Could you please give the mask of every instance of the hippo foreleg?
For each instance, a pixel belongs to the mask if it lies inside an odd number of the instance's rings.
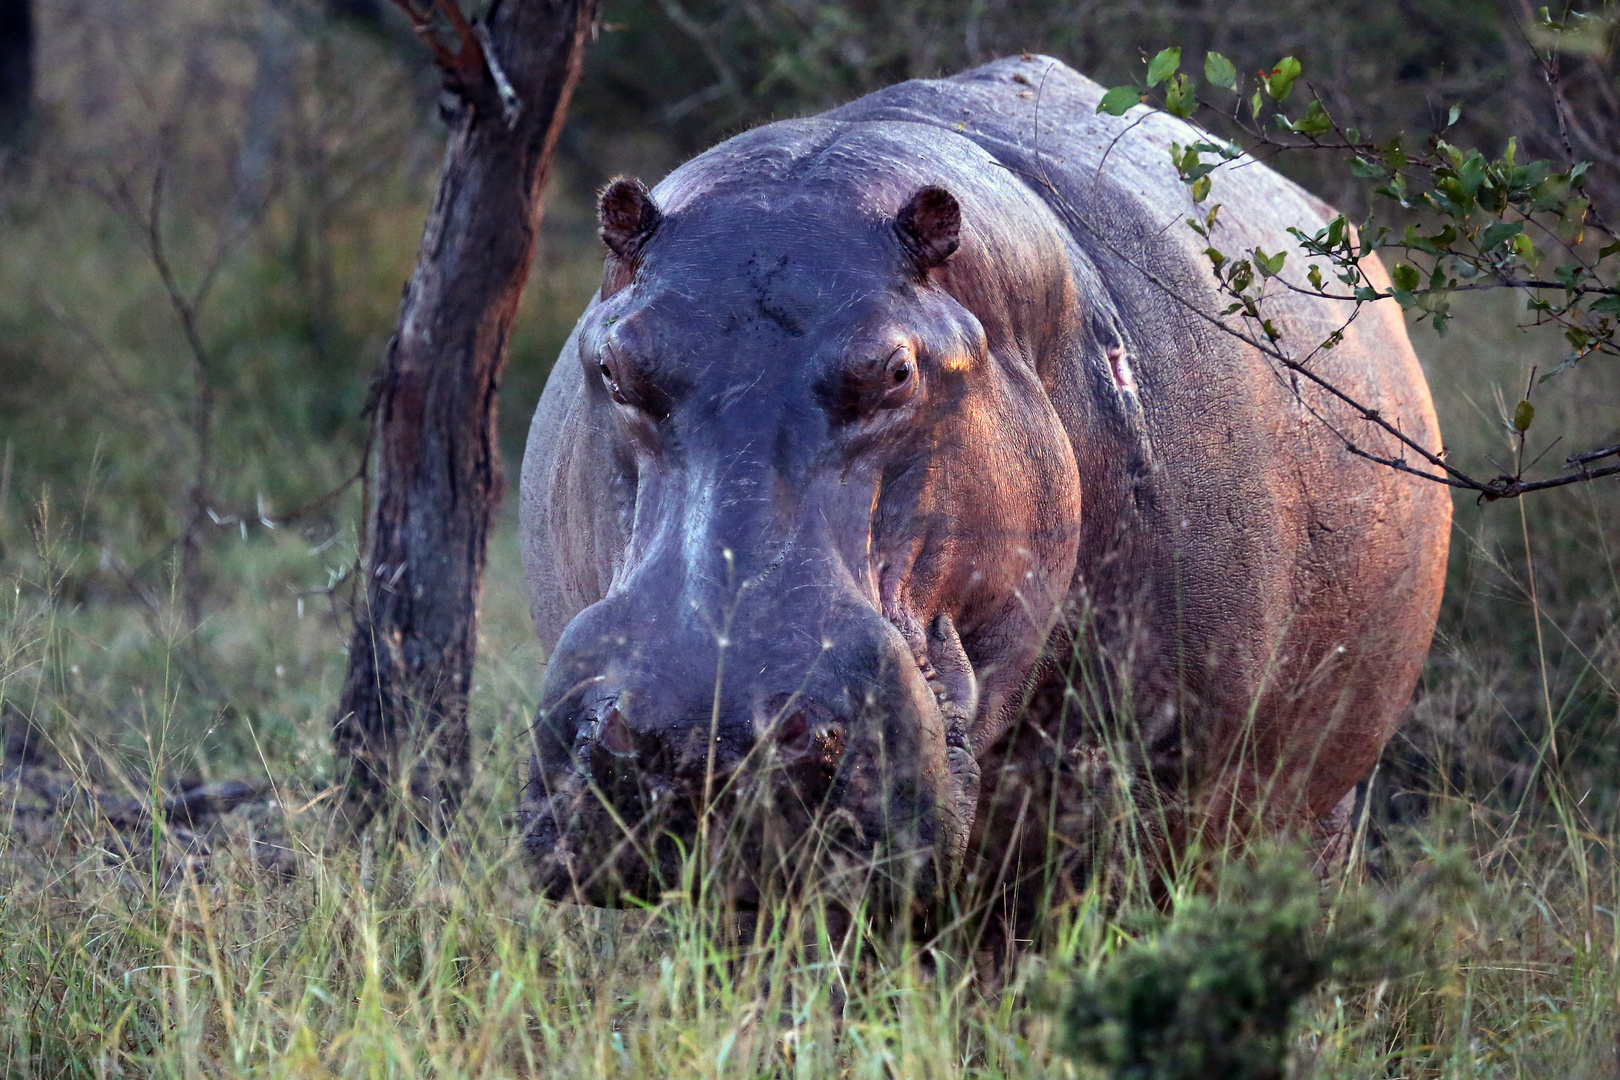
[[[940,807],[941,851],[945,859],[945,877],[952,882],[961,871],[978,804],[980,784],[980,764],[968,733],[977,713],[979,684],[953,623],[948,615],[940,613],[932,623],[929,633],[929,659],[935,672],[929,683],[939,703],[943,720],[950,780],[950,805]]]

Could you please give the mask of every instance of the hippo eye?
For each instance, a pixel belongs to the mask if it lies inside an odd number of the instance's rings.
[[[915,384],[915,361],[910,349],[901,345],[892,352],[885,363],[883,380],[880,384],[882,397],[878,407],[886,409],[896,408],[904,404],[914,396]]]
[[[598,369],[605,385],[615,400],[624,403],[624,398],[619,384],[615,379],[609,365],[605,362],[599,362]]]
[[[669,414],[672,402],[668,392],[653,381],[633,363],[621,364],[619,358],[609,353],[598,359],[596,364],[597,372],[602,384],[616,404],[634,409],[644,417],[661,423]]]

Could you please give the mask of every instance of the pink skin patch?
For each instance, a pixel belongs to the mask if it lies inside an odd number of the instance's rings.
[[[1137,389],[1133,374],[1123,347],[1118,345],[1109,348],[1107,355],[1112,373],[1117,389],[1124,393],[1135,394]]]

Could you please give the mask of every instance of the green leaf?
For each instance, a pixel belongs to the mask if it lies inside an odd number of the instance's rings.
[[[1286,251],[1280,251],[1274,256],[1266,256],[1261,249],[1257,248],[1253,251],[1255,263],[1262,276],[1267,278],[1275,276],[1282,270],[1286,257]]]
[[[1513,426],[1515,430],[1522,433],[1528,430],[1534,420],[1535,410],[1532,404],[1527,400],[1521,400],[1515,408],[1513,416]]]
[[[1351,162],[1350,169],[1353,176],[1363,179],[1381,180],[1387,176],[1387,172],[1381,165],[1358,156]]]
[[[1313,287],[1320,292],[1324,286],[1320,268],[1316,265],[1312,264],[1308,269],[1307,277]]]
[[[1396,173],[1387,184],[1374,188],[1374,193],[1390,198],[1398,203],[1404,208],[1410,208],[1406,179],[1404,175]]]
[[[1205,64],[1205,76],[1207,81],[1216,86],[1235,91],[1237,82],[1237,75],[1234,63],[1221,54],[1212,51],[1207,54]]]
[[[1191,185],[1191,195],[1194,203],[1201,203],[1209,194],[1211,187],[1211,181],[1208,174],[1195,179]]]
[[[1302,70],[1299,62],[1291,56],[1283,58],[1265,78],[1264,83],[1266,91],[1272,99],[1280,102],[1286,99],[1291,91],[1294,80],[1298,77]]]
[[[1251,111],[1252,117],[1257,119],[1258,115],[1262,108],[1263,104],[1262,92],[1258,89],[1256,89],[1250,101]]]
[[[1147,80],[1149,86],[1156,86],[1161,82],[1167,79],[1179,69],[1182,48],[1178,46],[1163,49],[1153,58],[1148,67]]]
[[[1446,126],[1448,129],[1457,123],[1461,114],[1461,105],[1460,102],[1452,105],[1449,111],[1448,120]]]
[[[1405,167],[1408,162],[1408,158],[1401,145],[1401,137],[1397,136],[1378,148],[1379,153],[1383,156],[1389,170],[1398,171]]]
[[[1589,310],[1596,313],[1620,315],[1620,296],[1611,295],[1605,296],[1591,304]]]
[[[1533,269],[1539,262],[1542,256],[1528,236],[1522,233],[1513,238],[1512,247],[1514,253],[1520,257]]]
[[[1578,198],[1571,201],[1562,212],[1558,230],[1560,238],[1567,243],[1579,243],[1583,232],[1585,215],[1589,207],[1589,201],[1583,198]]]
[[[1137,87],[1128,85],[1113,88],[1103,95],[1097,106],[1097,112],[1115,116],[1121,116],[1132,107],[1140,103],[1141,95]]]
[[[1183,73],[1177,73],[1168,81],[1166,89],[1166,110],[1183,119],[1190,118],[1198,106],[1190,78]]]
[[[1363,258],[1373,251],[1385,246],[1389,230],[1387,226],[1379,226],[1373,228],[1370,220],[1360,230],[1361,243],[1360,250]]]
[[[1324,134],[1332,129],[1332,123],[1319,101],[1314,100],[1309,103],[1305,115],[1296,123],[1292,125],[1292,129],[1296,132],[1313,138]]]
[[[1488,253],[1522,233],[1523,226],[1521,222],[1499,222],[1488,227],[1481,234],[1478,241],[1481,251]]]
[[[1437,256],[1445,254],[1457,237],[1456,229],[1449,225],[1432,236],[1425,236],[1419,233],[1414,225],[1407,225],[1402,242],[1403,246]]]
[[[1396,288],[1404,291],[1411,292],[1419,287],[1420,275],[1416,268],[1406,263],[1397,263],[1391,273],[1391,278]]]
[[[1600,249],[1598,256],[1600,260],[1616,254],[1620,254],[1620,239]]]
[[[1342,213],[1337,215],[1330,223],[1327,232],[1325,247],[1330,250],[1338,247],[1347,240],[1348,221]]]

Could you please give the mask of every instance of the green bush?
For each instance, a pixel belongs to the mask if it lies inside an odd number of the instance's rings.
[[[1147,921],[1146,930],[1076,978],[1063,1011],[1064,1047],[1077,1058],[1103,1068],[1116,1080],[1281,1080],[1296,1020],[1313,995],[1329,981],[1365,985],[1434,967],[1432,937],[1443,919],[1456,916],[1467,893],[1467,867],[1454,855],[1415,880],[1404,894],[1384,897],[1358,890],[1329,908],[1330,894],[1297,853],[1284,851],[1228,864],[1219,897],[1196,893],[1177,902],[1172,916]]]

